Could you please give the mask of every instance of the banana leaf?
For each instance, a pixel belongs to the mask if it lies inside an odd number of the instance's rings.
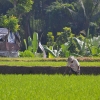
[[[82,48],[80,52],[81,55],[84,55],[84,53],[86,46],[86,38],[85,38],[83,43]]]
[[[82,49],[84,42],[79,40],[78,38],[74,37],[73,39],[76,43],[79,50],[83,50]]]
[[[98,54],[98,51],[96,46],[92,46],[91,48],[91,52],[93,56],[94,55]]]
[[[100,36],[96,37],[91,38],[91,43],[93,46],[97,46],[97,48],[100,44]]]
[[[46,46],[44,46],[44,49],[49,53],[53,56],[51,57],[56,57],[56,54],[52,51],[54,50],[52,50]]]
[[[43,57],[46,58],[46,53],[43,46],[39,40],[39,46],[43,53]]]
[[[32,40],[30,36],[28,38],[28,46],[32,46]]]
[[[67,45],[64,44],[62,46],[61,44],[62,51],[65,57],[69,57],[70,55],[70,51],[68,50],[69,46],[70,45],[65,44]]]
[[[33,49],[33,53],[36,53],[38,48],[38,33],[34,32],[33,35],[33,39],[32,43]]]
[[[32,52],[33,51],[33,47],[32,46],[28,46],[28,50]]]
[[[27,51],[28,47],[26,41],[26,39],[24,39],[25,50],[26,49]]]

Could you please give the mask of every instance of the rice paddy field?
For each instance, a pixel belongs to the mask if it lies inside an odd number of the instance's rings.
[[[0,58],[0,66],[4,65],[7,66],[28,66],[29,67],[40,66],[44,67],[42,66],[50,66],[57,67],[66,66],[67,65],[66,58],[60,58],[48,59],[34,58]],[[99,66],[100,66],[100,58],[95,57],[97,58],[86,57],[88,58],[79,58],[80,65],[86,67],[91,67],[94,66],[92,67]]]
[[[0,75],[0,100],[100,100],[100,75],[96,76],[90,75],[82,75],[78,76],[72,75],[71,76],[65,75],[65,76],[58,74],[60,75],[54,74],[56,75],[30,75],[24,75],[18,74],[20,75]]]
[[[34,66],[32,67],[37,66],[49,66],[58,67],[65,66],[68,64],[65,62],[36,62],[38,61],[34,62],[30,61],[32,62],[25,62],[21,61],[23,62],[15,61],[11,62],[13,61],[9,62],[11,61],[0,61],[0,67],[1,65],[10,66],[26,66],[30,67]],[[80,62],[80,65],[86,67],[91,67],[94,66],[92,67],[96,66],[100,66],[100,62]]]
[[[69,75],[55,74],[51,75],[43,74],[5,74],[0,74],[0,100],[100,100],[100,75],[80,75],[78,76],[74,75],[68,76]],[[40,60],[42,59],[23,58],[0,58],[0,66],[22,66],[34,67],[35,66],[51,66],[56,67],[66,66],[66,59],[44,59]],[[81,66],[88,67],[94,67],[96,66],[100,67],[100,60],[99,58],[93,59],[92,60],[89,58],[85,60],[83,58],[79,61]],[[86,61],[87,60],[89,61]]]

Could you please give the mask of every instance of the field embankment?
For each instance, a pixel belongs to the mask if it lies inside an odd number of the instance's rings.
[[[0,74],[64,74],[64,73],[66,69],[66,74],[68,74],[68,70],[70,70],[64,66],[58,67],[50,67],[52,66],[48,67],[50,66],[40,67],[42,66],[38,67],[40,66],[32,67],[28,67],[24,66],[26,67],[20,66],[21,67],[11,66],[0,66]],[[81,66],[81,74],[90,75],[88,74],[99,75],[100,73],[100,67],[87,67]]]
[[[66,58],[62,58],[46,59],[41,59],[25,58],[0,58],[0,73],[3,74],[63,74],[65,71],[66,69],[66,74],[68,74],[68,68],[66,68]],[[100,74],[100,58],[94,58],[86,57],[82,58],[84,57],[80,57],[76,59],[80,60],[79,61],[81,66],[81,74],[92,74],[96,75]]]

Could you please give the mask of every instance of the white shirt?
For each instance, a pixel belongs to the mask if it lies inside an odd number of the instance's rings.
[[[80,65],[77,59],[75,59],[74,57],[73,62],[68,62],[67,66],[72,68],[74,71],[78,71],[78,69]]]

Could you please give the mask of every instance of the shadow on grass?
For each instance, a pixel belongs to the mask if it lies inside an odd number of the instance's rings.
[[[8,66],[0,66],[0,74],[49,74],[47,75],[52,74],[64,74],[64,73],[66,69],[66,74],[68,74],[68,69],[69,71],[68,67],[63,66],[59,67],[48,67],[50,66],[44,67],[38,67],[40,66],[36,67],[21,67],[23,66],[19,67],[13,66],[12,67]],[[88,74],[92,75],[91,74],[95,75],[99,75],[100,73],[100,67],[87,67],[81,66],[81,74],[90,75]]]

